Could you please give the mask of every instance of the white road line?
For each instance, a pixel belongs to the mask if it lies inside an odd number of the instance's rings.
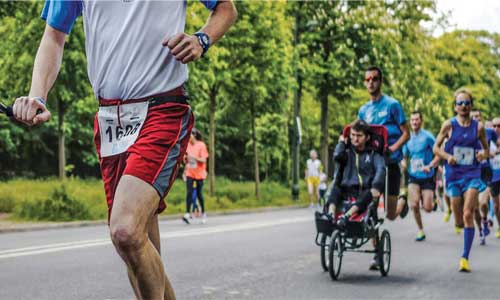
[[[312,221],[314,219],[310,216],[305,217],[299,217],[267,221],[260,221],[232,224],[219,225],[203,228],[197,227],[187,230],[168,232],[161,232],[161,239],[169,239],[181,237],[186,237],[228,232],[257,229],[275,226]],[[108,239],[98,239],[64,243],[60,243],[43,245],[12,249],[4,250],[0,251],[0,259],[3,259],[34,255],[86,248],[111,245],[111,241]]]

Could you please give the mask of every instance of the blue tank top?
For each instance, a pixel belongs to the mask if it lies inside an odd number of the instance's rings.
[[[497,135],[494,129],[490,128],[485,128],[486,137],[487,143],[489,146],[490,148],[492,142],[496,144],[497,142]],[[488,165],[489,164],[489,160],[488,159],[481,162],[480,162],[482,166]],[[482,149],[483,148],[481,143],[479,139],[477,141],[477,147],[478,149]]]
[[[462,179],[467,179],[480,178],[481,172],[481,168],[475,156],[476,154],[476,150],[480,149],[477,142],[478,138],[478,122],[475,120],[471,120],[471,124],[467,127],[461,127],[456,118],[451,118],[452,134],[448,141],[446,142],[444,150],[445,152],[454,156],[457,162],[455,165],[449,165],[445,160],[446,178],[447,182],[451,182]]]

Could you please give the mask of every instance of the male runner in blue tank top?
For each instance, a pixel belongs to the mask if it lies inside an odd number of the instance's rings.
[[[185,33],[186,0],[160,1],[96,1],[82,0],[78,1],[46,0],[41,17],[47,24],[35,59],[31,87],[28,95],[17,98],[13,108],[15,118],[29,125],[40,124],[49,120],[51,115],[44,102],[57,77],[61,65],[66,39],[78,17],[82,15],[85,34],[85,49],[88,75],[96,98],[100,106],[94,122],[94,139],[99,159],[108,208],[108,220],[111,238],[116,250],[127,266],[130,283],[137,299],[175,299],[175,294],[165,272],[160,253],[160,241],[158,214],[166,208],[164,200],[176,177],[177,171],[187,146],[194,119],[183,87],[188,78],[188,63],[199,59],[213,43],[217,42],[236,20],[237,12],[231,0],[205,0],[201,1],[211,12],[206,23],[198,32],[191,34]],[[42,114],[36,114],[37,110],[42,110]]]
[[[362,120],[369,124],[384,125],[388,132],[388,148],[391,154],[388,166],[388,181],[386,182],[388,194],[383,196],[387,198],[386,217],[390,220],[394,220],[399,215],[402,219],[407,215],[408,209],[408,204],[405,198],[401,197],[398,203],[398,197],[400,190],[401,172],[399,164],[403,157],[401,149],[410,136],[409,131],[404,112],[399,102],[388,95],[382,94],[381,89],[383,81],[383,75],[382,71],[379,67],[374,66],[367,68],[365,74],[365,86],[370,96],[370,101],[360,108],[358,114],[358,119]],[[376,270],[379,268],[376,254],[370,265],[370,270]]]
[[[490,163],[493,170],[493,175],[490,186],[491,195],[493,199],[493,210],[497,220],[497,230],[495,234],[496,238],[500,238],[500,144],[500,138],[497,143],[490,152],[492,157],[490,157]],[[492,122],[492,126],[496,133],[500,136],[500,118],[494,118]]]
[[[460,89],[454,94],[454,109],[456,113],[455,117],[444,122],[439,133],[433,150],[435,154],[440,156],[445,161],[446,175],[446,186],[447,192],[451,199],[454,214],[456,221],[460,225],[464,226],[464,247],[462,256],[459,262],[459,271],[464,272],[470,272],[469,260],[469,255],[474,237],[474,214],[478,204],[478,194],[486,189],[486,185],[481,179],[481,171],[480,162],[488,157],[488,146],[485,131],[482,124],[471,118],[470,113],[473,103],[473,96],[468,90]],[[449,138],[445,145],[444,149],[440,149],[445,138]],[[477,140],[481,141],[482,149],[478,149]]]
[[[486,244],[486,236],[488,236],[490,232],[488,221],[487,219],[489,210],[489,204],[490,192],[491,178],[483,178],[483,182],[484,180],[487,185],[487,189],[479,194],[479,208],[476,212],[475,216],[476,218],[476,222],[479,228],[480,241],[481,246]],[[496,145],[498,140],[498,136],[493,128],[488,128],[485,126],[486,139],[491,151],[492,146]],[[477,121],[482,123],[482,112],[478,109],[473,109],[471,112],[471,117]],[[482,171],[483,171],[490,167],[489,171],[492,171],[488,160],[486,160],[481,162]],[[479,140],[477,145],[480,147]],[[485,123],[482,124],[486,125]]]
[[[412,130],[410,139],[403,147],[403,154],[404,158],[402,161],[403,168],[407,170],[408,180],[408,194],[415,220],[419,230],[416,237],[416,241],[423,241],[426,237],[423,228],[422,218],[420,212],[420,205],[421,199],[425,211],[429,213],[433,210],[433,201],[435,186],[435,170],[440,160],[438,156],[433,157],[433,148],[435,141],[434,135],[422,128],[422,114],[418,111],[413,111],[410,116],[410,123]],[[410,161],[408,165],[406,158]]]

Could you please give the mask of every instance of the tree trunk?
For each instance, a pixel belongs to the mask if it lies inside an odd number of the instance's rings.
[[[320,89],[321,111],[321,148],[320,155],[322,163],[324,167],[324,173],[329,175],[328,168],[329,164],[328,163],[329,159],[328,150],[328,93],[326,89]]]
[[[58,150],[59,172],[59,177],[62,181],[66,178],[65,169],[66,164],[65,149],[65,144],[64,121],[64,105],[61,100],[58,100]]]
[[[214,197],[215,191],[215,121],[216,99],[218,91],[215,85],[211,90],[210,98],[209,115],[209,175],[209,190],[210,196]]]
[[[255,175],[255,195],[258,201],[259,199],[260,201],[260,184],[259,169],[258,150],[256,137],[255,120],[255,115],[254,106],[252,102],[251,108],[251,112],[252,134],[252,140],[254,153]]]

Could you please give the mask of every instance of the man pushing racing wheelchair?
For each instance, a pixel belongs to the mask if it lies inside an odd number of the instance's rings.
[[[345,128],[334,153],[334,160],[338,165],[332,188],[322,213],[316,212],[315,219],[317,230],[315,242],[321,249],[321,263],[324,270],[329,272],[332,279],[337,280],[340,272],[343,253],[350,252],[373,253],[374,258],[369,269],[379,270],[382,276],[386,276],[390,270],[391,250],[390,234],[386,229],[379,231],[384,219],[379,219],[377,215],[378,201],[385,188],[388,156],[387,141],[387,131],[385,127],[378,125],[369,125],[360,119]],[[371,240],[373,241],[374,250],[365,250],[359,249]]]

